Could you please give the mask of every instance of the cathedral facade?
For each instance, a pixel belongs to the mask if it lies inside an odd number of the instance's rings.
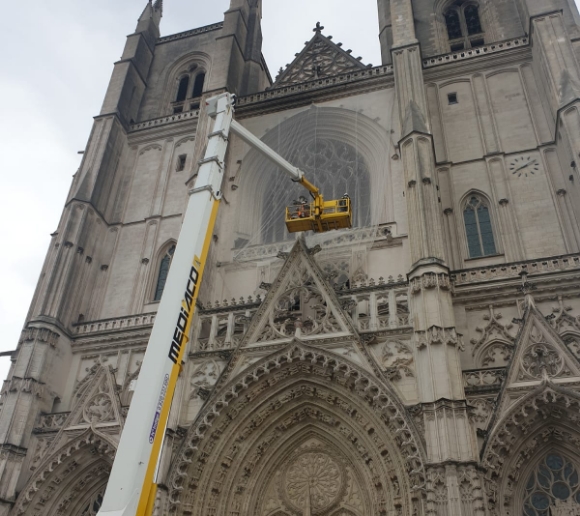
[[[156,516],[580,516],[580,172],[580,17],[572,0],[378,0],[382,65],[366,65],[316,24],[311,40],[273,80],[261,53],[261,0],[232,0],[222,22],[161,38],[162,0],[146,6],[117,63],[46,258],[0,400],[0,516],[94,516],[98,512],[136,383],[141,381],[140,368],[177,241],[184,211],[211,128],[205,100],[226,90],[236,95],[235,119],[307,174],[330,200],[348,192],[354,205],[354,229],[295,239],[284,230],[283,209],[299,193],[272,165],[234,135],[230,137],[221,203],[185,363],[174,396],[161,464]]]

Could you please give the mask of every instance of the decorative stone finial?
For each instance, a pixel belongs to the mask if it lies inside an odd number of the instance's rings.
[[[519,275],[522,280],[522,284],[518,290],[524,294],[525,298],[525,304],[526,308],[530,308],[535,306],[535,302],[531,292],[536,289],[536,285],[531,283],[527,281],[528,275],[527,270],[523,269]]]
[[[317,22],[315,27],[312,31],[318,34],[319,34],[324,30],[324,26],[321,25],[320,22]]]
[[[156,0],[154,4],[154,8],[162,13],[163,11],[163,0]]]

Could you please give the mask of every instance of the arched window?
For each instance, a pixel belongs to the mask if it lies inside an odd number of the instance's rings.
[[[320,190],[326,199],[338,199],[346,192],[353,200],[353,227],[364,227],[370,223],[370,197],[369,178],[370,174],[365,162],[354,147],[344,142],[332,139],[317,138],[303,145],[285,157],[298,168],[303,171]],[[282,217],[273,217],[273,214],[279,214],[282,208],[291,204],[293,200],[305,195],[303,187],[284,184],[284,188],[280,188],[279,175],[274,172],[271,176],[271,187],[266,189],[266,197],[263,207],[263,225],[262,234],[263,242],[268,243],[282,241],[289,237]]]
[[[489,208],[485,200],[477,196],[473,195],[469,199],[465,206],[463,211],[467,242],[470,258],[492,255],[497,254],[493,233],[492,225]]]
[[[176,98],[176,102],[181,102],[185,100],[187,95],[188,88],[189,82],[189,76],[184,76],[186,77],[181,78],[179,84],[178,90]]]
[[[483,30],[480,19],[478,5],[474,3],[460,2],[450,7],[444,14],[450,48],[452,52],[478,47],[484,44]]]
[[[201,96],[203,91],[204,84],[205,78],[205,73],[200,73],[196,76],[195,80],[192,94],[192,98],[196,98]]]
[[[161,299],[167,278],[170,266],[175,250],[175,245],[171,245],[167,250],[160,262],[159,267],[155,291],[154,297],[154,301],[158,301]]]
[[[547,455],[540,463],[528,479],[524,492],[522,516],[549,516],[557,514],[564,514],[568,515],[577,514],[580,509],[580,491],[578,470],[572,462],[562,455],[554,452]]]

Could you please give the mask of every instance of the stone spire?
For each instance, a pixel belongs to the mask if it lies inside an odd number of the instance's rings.
[[[157,11],[162,15],[163,13],[163,0],[156,0],[153,7]]]

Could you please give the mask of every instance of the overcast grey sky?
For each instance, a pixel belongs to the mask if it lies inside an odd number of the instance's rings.
[[[81,162],[77,151],[84,149],[92,124],[92,117],[98,115],[114,63],[121,55],[127,35],[133,31],[147,0],[101,0],[97,1],[61,0],[54,2],[43,0],[21,0],[7,3],[0,21],[0,46],[3,50],[0,75],[0,237],[3,244],[0,254],[0,350],[15,349],[43,262],[52,231],[56,230],[72,177]],[[318,20],[326,27],[324,33],[343,43],[366,63],[380,64],[376,0],[295,0],[291,1],[265,0],[263,13],[264,53],[272,74],[291,61],[313,35],[312,30]],[[162,36],[222,21],[224,12],[229,6],[229,0],[165,0],[165,11],[161,28]],[[8,358],[0,359],[0,380],[5,378],[9,365]]]

